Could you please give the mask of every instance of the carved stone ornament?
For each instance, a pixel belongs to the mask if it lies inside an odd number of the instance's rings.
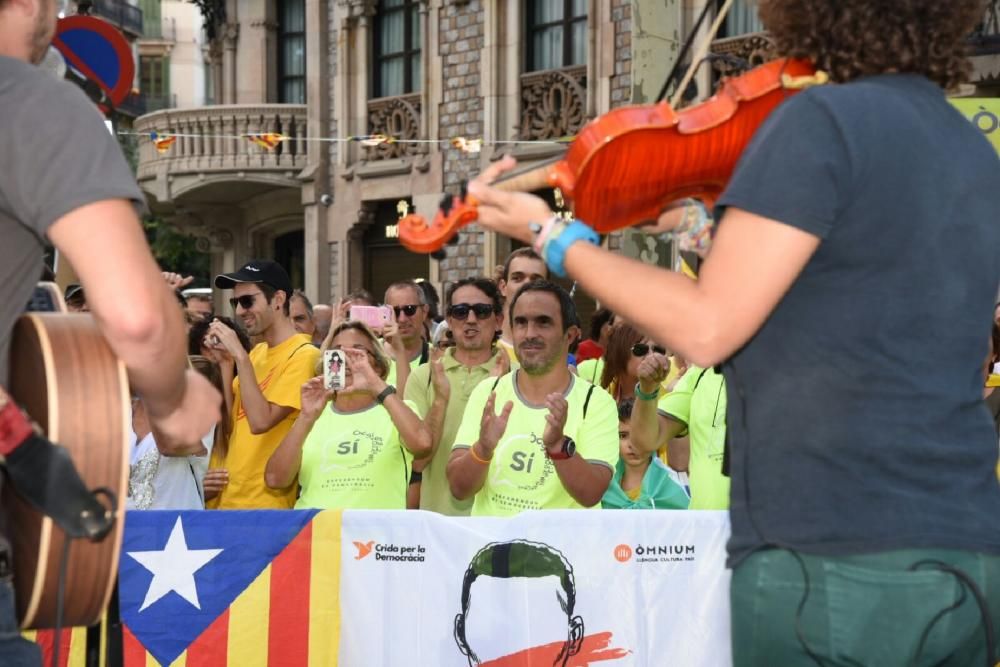
[[[734,76],[742,73],[747,69],[756,67],[776,58],[775,46],[769,35],[763,32],[743,35],[737,37],[719,40],[712,43],[711,52],[718,55],[731,56],[731,59],[713,59],[712,64],[713,68],[719,77]],[[744,69],[735,65],[741,61],[749,66]]]
[[[420,93],[368,101],[368,134],[373,135],[384,135],[395,140],[411,140],[420,138],[420,124],[421,98]],[[375,146],[365,147],[366,159],[375,160],[398,158],[421,153],[422,145],[397,141],[390,141]]]
[[[521,76],[521,119],[519,131],[520,138],[530,140],[551,140],[573,135],[581,129],[586,121],[586,66],[527,73]]]
[[[337,0],[339,6],[345,10],[348,19],[356,19],[365,16],[373,16],[376,12],[377,0]]]

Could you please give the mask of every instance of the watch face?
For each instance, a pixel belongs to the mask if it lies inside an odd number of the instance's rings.
[[[564,441],[563,452],[567,458],[574,455],[576,450],[576,446],[575,442],[572,438],[566,437]]]

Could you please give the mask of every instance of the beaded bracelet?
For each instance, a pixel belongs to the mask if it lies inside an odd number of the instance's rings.
[[[662,235],[665,241],[676,241],[681,251],[693,252],[704,258],[710,248],[714,229],[714,222],[702,203],[693,199],[686,199],[684,205],[684,209],[681,221],[674,229]]]

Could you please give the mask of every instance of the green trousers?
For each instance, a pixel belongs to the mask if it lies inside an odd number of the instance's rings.
[[[987,662],[985,622],[971,587],[955,574],[942,570],[940,564],[962,572],[978,589],[987,605],[995,634],[1000,633],[1000,556],[937,549],[916,549],[846,557],[819,557],[775,549],[757,552],[734,569],[731,588],[733,666],[788,667],[890,667],[931,666],[980,667],[1000,661],[1000,655]]]

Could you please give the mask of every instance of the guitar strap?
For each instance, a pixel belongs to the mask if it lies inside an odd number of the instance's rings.
[[[5,470],[12,486],[22,498],[39,511],[48,516],[70,537],[98,540],[108,534],[114,524],[114,509],[118,501],[109,490],[101,490],[92,494],[81,479],[67,451],[62,447],[48,441],[1,388],[0,391],[0,463]],[[110,508],[98,500],[98,493],[106,495],[112,504]]]

